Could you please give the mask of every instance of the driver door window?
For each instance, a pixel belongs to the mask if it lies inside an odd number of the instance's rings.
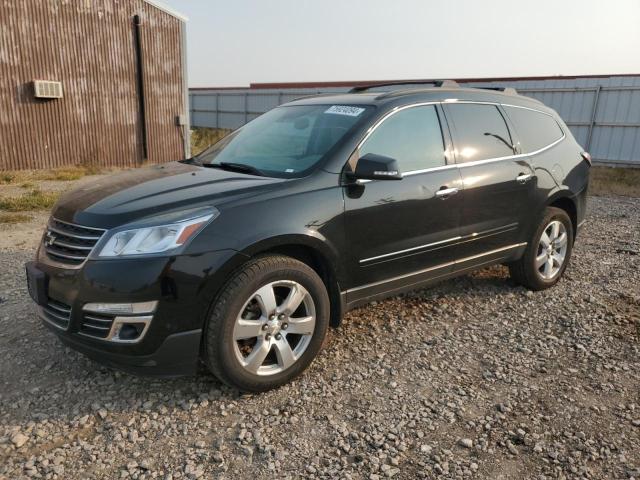
[[[402,173],[406,173],[445,165],[445,151],[442,133],[438,116],[435,106],[429,105],[408,108],[390,116],[379,125],[360,148],[358,154],[359,158],[369,153],[386,156],[396,159]]]

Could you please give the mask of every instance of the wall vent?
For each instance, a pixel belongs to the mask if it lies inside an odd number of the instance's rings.
[[[34,87],[35,97],[38,98],[51,99],[60,98],[64,97],[63,96],[62,82],[57,81],[34,80]]]

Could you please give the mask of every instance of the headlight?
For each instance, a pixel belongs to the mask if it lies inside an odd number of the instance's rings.
[[[217,210],[209,207],[203,215],[202,209],[197,216],[167,224],[153,225],[119,231],[113,234],[100,250],[99,257],[115,257],[150,254],[155,254],[179,249],[191,239],[207,224],[220,214]]]

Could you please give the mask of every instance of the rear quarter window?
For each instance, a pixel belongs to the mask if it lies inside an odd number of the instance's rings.
[[[525,153],[529,153],[534,152],[550,145],[563,137],[564,133],[554,118],[550,115],[540,112],[523,108],[504,106],[505,111],[515,126],[516,130]]]
[[[450,104],[446,106],[446,115],[453,123],[455,132],[454,140],[457,162],[463,163],[505,157],[514,155],[513,142],[503,115],[495,105],[469,103],[471,104]]]

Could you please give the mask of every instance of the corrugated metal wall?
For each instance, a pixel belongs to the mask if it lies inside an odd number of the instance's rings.
[[[640,76],[624,76],[530,79],[518,79],[464,82],[464,86],[481,86],[514,87],[522,94],[536,98],[557,111],[567,124],[580,144],[590,151],[596,162],[606,164],[640,166]],[[318,93],[339,92],[347,91],[350,87],[296,88],[259,88],[228,90],[224,89],[212,90],[191,89],[190,94],[190,106],[193,126],[217,128],[237,128],[262,113],[278,105],[302,96]]]
[[[183,131],[176,124],[176,115],[185,114],[182,39],[183,21],[141,0],[13,0],[0,2],[0,171],[30,168],[51,168],[77,164],[91,164],[122,167],[139,165],[143,160],[141,119],[137,83],[137,71],[133,15],[141,15],[141,36],[148,150],[148,162],[159,162],[184,158]],[[36,79],[62,81],[64,95],[62,99],[42,100],[34,98],[32,82]]]

